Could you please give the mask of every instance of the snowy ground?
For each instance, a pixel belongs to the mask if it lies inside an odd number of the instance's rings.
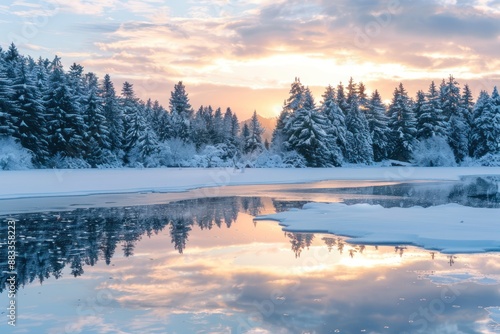
[[[477,167],[467,168],[368,167],[367,167],[353,168],[307,169],[256,169],[236,170],[232,168],[222,169],[177,169],[173,168],[157,169],[115,169],[103,170],[93,169],[71,170],[44,170],[0,171],[0,199],[7,199],[33,197],[81,195],[145,192],[179,192],[197,188],[239,185],[304,183],[327,180],[361,180],[384,181],[429,180],[458,180],[461,176],[480,175],[500,175],[500,168]]]

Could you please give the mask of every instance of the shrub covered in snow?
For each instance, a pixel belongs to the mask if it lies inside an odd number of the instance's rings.
[[[107,162],[99,164],[97,166],[98,169],[102,169],[119,168],[123,167],[123,160],[115,155],[109,152],[108,157],[104,160]]]
[[[281,156],[273,153],[268,150],[264,150],[256,159],[253,165],[253,167],[258,168],[278,168],[283,167],[283,162]]]
[[[439,136],[433,136],[433,137],[419,141],[416,146],[413,152],[413,161],[417,166],[426,167],[452,167],[456,165],[454,154],[452,150],[449,145],[445,139]]]
[[[160,161],[161,165],[171,167],[191,167],[191,162],[196,154],[196,149],[195,145],[191,143],[187,143],[182,140],[177,138],[173,138],[163,142],[159,144],[160,148]]]
[[[305,158],[301,155],[295,151],[288,151],[290,152],[285,152],[282,157],[283,167],[290,168],[305,168],[307,167],[307,163]]]
[[[83,159],[79,158],[69,157],[63,156],[63,155],[59,153],[50,159],[49,164],[50,167],[58,169],[82,169],[91,168],[91,165]]]
[[[230,158],[227,145],[223,144],[219,144],[215,145],[207,145],[199,154],[194,156],[192,160],[192,166],[197,167],[203,167],[207,168],[216,167],[225,167],[232,166],[233,162]]]
[[[17,142],[13,138],[10,137],[6,138],[0,138],[0,169],[5,170],[14,170],[29,169],[33,168],[32,161],[32,157],[31,152],[21,146],[21,144]]]
[[[500,167],[500,154],[493,154],[489,153],[478,159],[478,163],[480,166],[493,167]]]

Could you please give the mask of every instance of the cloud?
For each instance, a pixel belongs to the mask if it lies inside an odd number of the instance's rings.
[[[116,8],[116,6],[120,4],[120,0],[74,0],[70,1],[60,0],[44,0],[48,3],[53,5],[58,10],[74,13],[76,14],[89,16],[96,15],[102,15],[108,10]]]
[[[154,96],[167,95],[164,90],[179,79],[197,87],[218,87],[219,100],[228,86],[243,92],[245,87],[261,92],[265,89],[286,90],[295,76],[301,77],[304,84],[317,87],[347,81],[351,75],[358,81],[364,81],[372,89],[379,88],[388,99],[398,81],[423,84],[419,89],[425,89],[431,80],[438,80],[451,74],[465,82],[478,82],[488,75],[488,82],[499,85],[500,12],[495,8],[497,1],[479,0],[438,1],[422,0],[417,1],[401,0],[386,2],[359,0],[340,0],[335,2],[324,0],[297,1],[246,0],[242,1],[192,1],[185,4],[165,6],[160,0],[118,2],[117,0],[64,2],[57,0],[48,1],[59,4],[61,10],[110,18],[114,20],[88,19],[77,20],[65,31],[69,35],[77,33],[86,35],[86,48],[89,40],[93,41],[88,57],[82,56],[80,60],[86,67],[99,74],[110,73],[114,78],[151,83],[143,91]],[[286,95],[267,102],[268,107],[281,103]],[[247,109],[263,108],[262,102],[248,104]],[[212,89],[204,93],[197,91],[204,96],[214,94]],[[27,7],[22,10],[39,10]]]

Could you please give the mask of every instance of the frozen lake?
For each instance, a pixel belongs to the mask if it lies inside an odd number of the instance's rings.
[[[500,254],[495,252],[471,254],[446,254],[407,245],[349,244],[344,237],[328,234],[285,231],[275,221],[254,221],[254,217],[299,208],[309,202],[334,202],[352,205],[364,203],[390,208],[430,207],[453,203],[472,208],[488,208],[497,218],[500,205],[497,178],[482,177],[446,182],[331,181],[297,185],[239,186],[174,194],[143,193],[137,194],[6,200],[2,201],[3,208],[11,207],[13,214],[1,217],[3,222],[11,217],[16,219],[17,248],[18,322],[15,329],[2,320],[0,328],[1,333],[32,332],[65,333],[433,333],[500,333]],[[5,241],[1,247],[2,291],[0,295],[2,305],[7,306],[7,250]],[[2,224],[2,235],[7,235],[7,224]]]

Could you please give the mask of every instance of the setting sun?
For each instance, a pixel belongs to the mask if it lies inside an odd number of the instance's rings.
[[[275,105],[272,107],[273,115],[273,116],[278,117],[281,112],[283,107],[280,105]]]

